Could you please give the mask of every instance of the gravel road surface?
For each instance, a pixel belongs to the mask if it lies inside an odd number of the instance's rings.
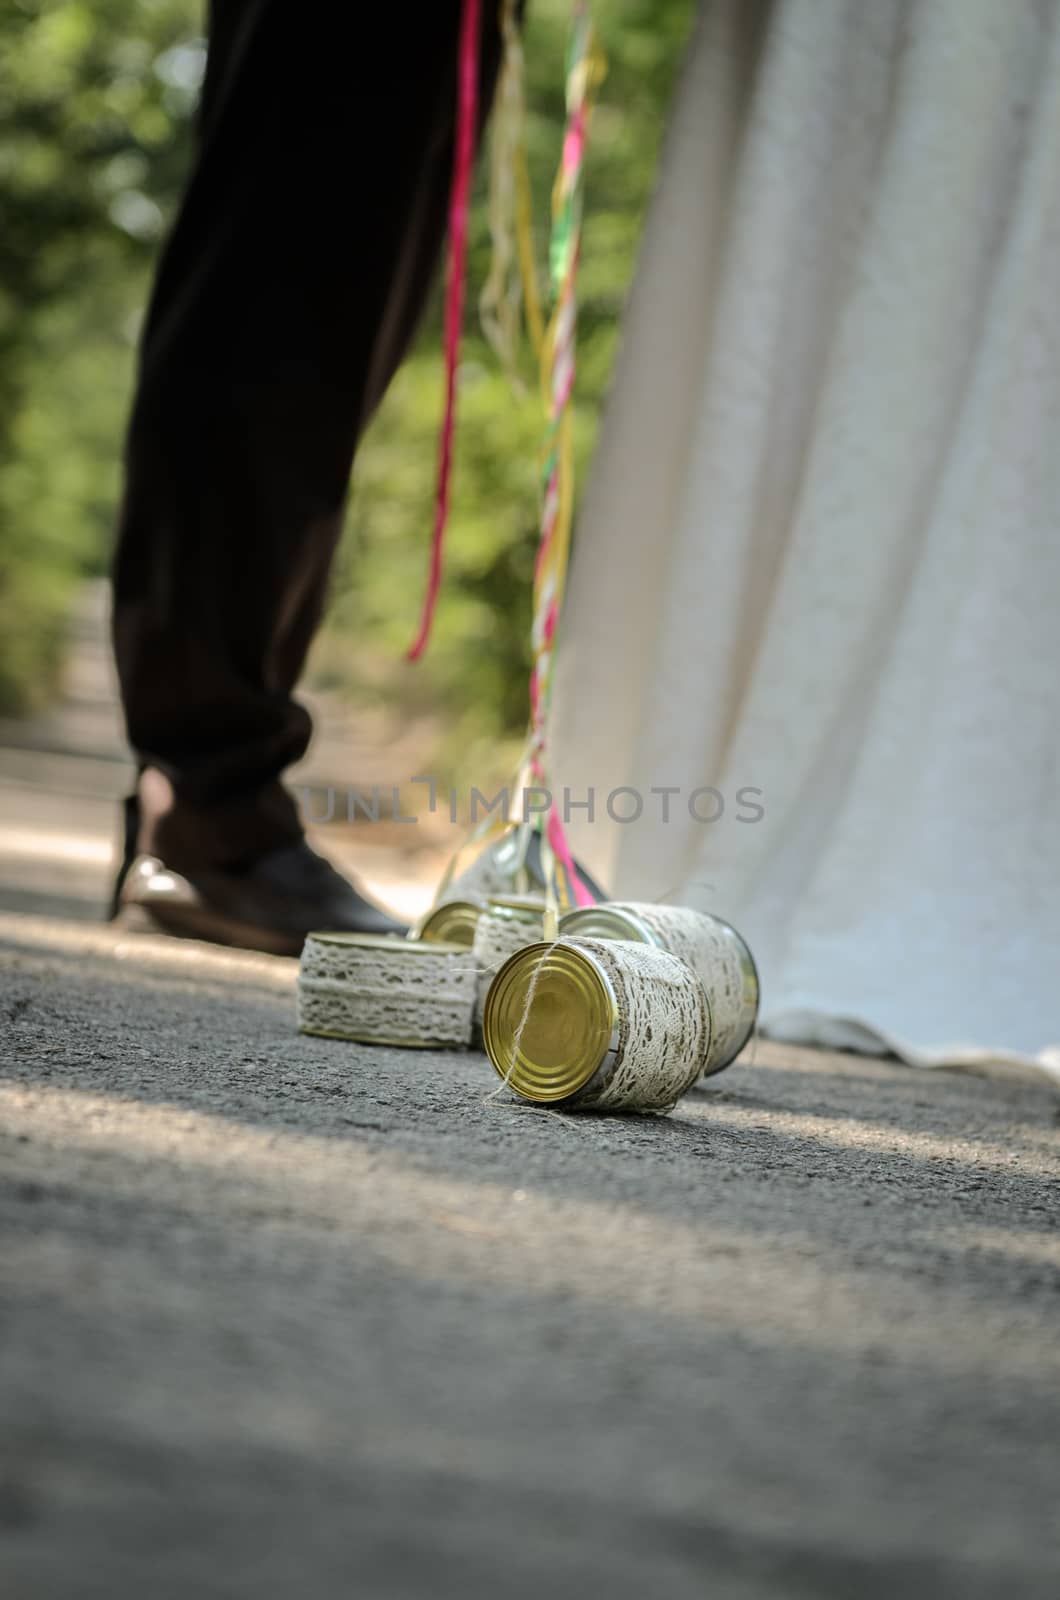
[[[498,1098],[484,1057],[367,1048],[298,1036],[293,1025],[294,964],[18,915],[0,916],[0,1591],[7,1600],[167,1600],[608,1596],[608,1600],[1001,1597],[1060,1596],[1060,1124],[1055,1091],[1044,1083],[917,1072],[894,1064],[766,1045],[662,1119],[566,1118]]]

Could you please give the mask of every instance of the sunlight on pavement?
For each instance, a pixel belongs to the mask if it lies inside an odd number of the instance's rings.
[[[766,1344],[779,1340],[810,1350],[853,1351],[892,1337],[896,1316],[912,1317],[926,1296],[956,1331],[969,1311],[960,1288],[911,1283],[881,1263],[868,1279],[796,1226],[775,1237],[703,1218],[684,1221],[634,1207],[450,1177],[425,1169],[421,1160],[378,1149],[355,1136],[319,1137],[175,1105],[72,1089],[0,1083],[0,1120],[11,1135],[31,1131],[43,1171],[61,1151],[64,1168],[76,1171],[79,1193],[132,1195],[147,1182],[153,1205],[208,1219],[223,1198],[225,1214],[268,1223],[292,1248],[321,1230],[342,1229],[355,1256],[430,1282],[441,1276],[536,1295],[558,1295],[630,1308],[708,1328],[736,1330]],[[901,1357],[929,1368],[1004,1371],[1042,1374],[1042,1351],[1033,1329],[1024,1338],[1011,1306],[977,1306],[979,1343],[965,1348],[906,1323]],[[39,1286],[50,1276],[45,1254],[30,1240]],[[66,1268],[59,1262],[53,1289],[62,1292]],[[793,1256],[800,1260],[798,1276],[788,1272]],[[1060,1380],[1059,1348],[1052,1361]]]

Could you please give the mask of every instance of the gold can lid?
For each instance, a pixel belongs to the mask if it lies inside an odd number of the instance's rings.
[[[473,944],[477,924],[485,909],[485,902],[479,900],[461,899],[444,903],[431,909],[416,927],[409,937],[412,942],[422,941],[430,943],[451,942],[466,948]]]
[[[603,903],[588,907],[574,909],[561,916],[559,924],[560,934],[565,937],[620,939],[649,944],[658,944],[658,940],[647,924],[627,909]]]
[[[588,953],[568,945],[540,942],[518,951],[501,968],[487,993],[483,1019],[483,1039],[489,1059],[500,1077],[516,1093],[534,1103],[555,1104],[569,1099],[585,1087],[617,1048],[618,1008],[614,990],[602,969]]]

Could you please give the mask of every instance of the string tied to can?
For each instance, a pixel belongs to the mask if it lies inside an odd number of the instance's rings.
[[[570,553],[574,501],[573,395],[576,375],[577,279],[580,252],[584,163],[594,92],[605,71],[586,0],[573,0],[566,61],[566,117],[559,163],[552,191],[548,281],[550,314],[543,318],[534,261],[530,179],[525,141],[523,62],[516,0],[502,0],[500,21],[504,58],[498,94],[488,212],[494,257],[479,306],[486,334],[512,376],[516,374],[520,298],[538,366],[545,419],[540,472],[538,546],[533,575],[529,720],[513,792],[524,794],[530,785],[550,792],[550,803],[544,814],[535,815],[529,829],[539,835],[549,931],[554,932],[559,911],[569,905],[590,906],[595,898],[576,868],[559,809],[552,799],[548,780],[548,718],[553,688],[555,654]],[[451,196],[444,346],[445,385],[428,584],[417,636],[408,654],[413,661],[422,657],[431,635],[443,574],[444,539],[450,511],[450,484],[456,431],[458,365],[467,268],[468,209],[473,161],[482,12],[480,0],[463,0],[459,46],[457,128]],[[511,818],[487,818],[458,854],[520,825]],[[443,878],[438,900],[454,876],[455,860]]]

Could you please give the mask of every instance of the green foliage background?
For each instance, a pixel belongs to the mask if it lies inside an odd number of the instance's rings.
[[[191,123],[203,57],[201,10],[190,0],[0,0],[0,711],[25,711],[46,701],[57,681],[67,607],[79,579],[106,569],[120,476],[120,453],[138,327],[153,260],[190,157]],[[346,537],[337,566],[331,614],[314,656],[314,679],[340,686],[356,699],[438,716],[447,751],[467,758],[519,730],[525,719],[529,592],[537,503],[536,461],[541,422],[535,387],[515,395],[470,315],[461,373],[461,409],[447,577],[436,633],[426,664],[409,668],[401,659],[415,628],[425,572],[441,397],[440,293],[358,457]],[[580,477],[590,454],[617,342],[619,320],[692,0],[599,0],[594,12],[610,65],[592,128],[582,271],[577,433]],[[526,33],[530,154],[541,261],[563,113],[563,56],[569,0],[530,0]],[[470,301],[484,282],[489,258],[482,163],[473,225]]]

